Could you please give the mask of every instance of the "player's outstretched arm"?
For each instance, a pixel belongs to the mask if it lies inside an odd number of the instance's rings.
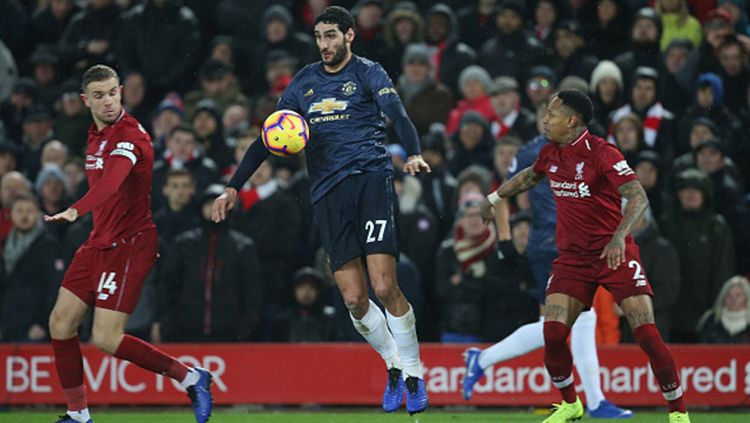
[[[228,216],[228,212],[233,208],[239,190],[268,156],[269,152],[263,143],[260,135],[258,138],[249,146],[230,181],[225,189],[225,192],[216,199],[212,206],[212,220],[217,223],[223,221]]]
[[[481,207],[483,219],[486,225],[493,219],[494,211],[494,207],[505,198],[527,191],[543,180],[545,176],[544,174],[538,174],[533,170],[533,165],[521,171],[508,181],[501,185],[499,189],[489,194],[485,200]]]
[[[612,269],[616,269],[620,264],[625,262],[625,239],[635,224],[641,217],[643,213],[648,206],[648,199],[644,189],[637,180],[631,180],[619,186],[619,190],[621,194],[627,201],[623,214],[622,221],[613,235],[612,239],[605,247],[599,258],[606,258],[608,266]]]

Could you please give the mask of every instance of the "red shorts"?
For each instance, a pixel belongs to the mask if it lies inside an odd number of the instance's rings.
[[[115,247],[103,250],[84,243],[76,252],[64,276],[61,286],[72,292],[90,307],[99,307],[131,314],[138,302],[144,280],[156,262],[158,243],[156,230],[147,230],[139,233],[128,239],[121,240]]]
[[[606,259],[600,259],[598,255],[593,256],[569,255],[561,255],[553,262],[551,275],[546,288],[546,294],[559,293],[568,295],[580,301],[588,307],[591,307],[596,289],[601,285],[611,293],[618,304],[624,299],[633,296],[643,294],[653,296],[653,292],[647,279],[641,262],[638,246],[634,243],[627,243],[625,253],[626,261],[613,271],[607,265]]]

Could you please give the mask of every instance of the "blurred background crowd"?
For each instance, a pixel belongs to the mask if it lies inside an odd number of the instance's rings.
[[[487,194],[516,170],[516,152],[540,136],[540,118],[550,94],[561,87],[587,91],[596,106],[590,130],[618,146],[648,193],[651,209],[634,230],[645,268],[656,295],[654,304],[660,332],[671,342],[750,342],[750,248],[749,187],[750,181],[750,4],[744,0],[468,0],[457,1],[191,0],[0,0],[0,267],[0,342],[38,342],[47,340],[47,318],[66,266],[93,226],[90,214],[71,225],[45,225],[39,217],[62,211],[87,190],[82,156],[92,118],[79,97],[81,72],[97,62],[114,66],[122,77],[124,107],[150,131],[156,153],[152,207],[160,238],[160,259],[128,324],[128,332],[155,342],[316,341],[360,341],[334,285],[312,218],[304,156],[267,160],[244,187],[228,224],[209,223],[210,206],[297,70],[319,59],[311,28],[315,16],[330,3],[350,8],[357,21],[353,52],[381,63],[390,75],[419,134],[424,158],[434,171],[414,177],[397,172],[396,187],[400,204],[398,281],[417,312],[419,337],[425,341],[447,340],[446,333],[471,341],[496,341],[539,315],[527,252],[550,247],[527,242],[535,219],[526,194],[512,200],[512,242],[486,243],[488,227],[483,226],[472,192]],[[597,295],[597,341],[606,345],[632,341],[610,296]],[[407,157],[395,136],[389,132],[389,149],[397,170]],[[457,254],[457,244],[477,247]]]

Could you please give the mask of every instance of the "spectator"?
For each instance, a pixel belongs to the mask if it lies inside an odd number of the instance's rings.
[[[195,112],[197,105],[201,100],[209,99],[214,101],[217,105],[221,114],[229,104],[248,104],[247,99],[234,82],[234,77],[230,69],[220,61],[210,59],[204,63],[200,70],[200,89],[189,92],[185,97],[184,106],[184,114],[187,116],[193,116]]]
[[[446,122],[453,103],[452,94],[446,86],[434,79],[433,68],[428,49],[424,44],[411,44],[406,50],[403,56],[403,73],[398,79],[397,89],[408,115],[415,126],[419,135],[422,136],[428,133],[431,124],[435,122]]]
[[[558,21],[563,18],[560,14],[564,14],[569,7],[565,1],[549,0],[539,0],[531,3],[533,15],[532,20],[534,33],[536,37],[547,49],[552,50],[554,47],[554,42],[553,31]]]
[[[686,0],[656,0],[654,4],[655,11],[660,15],[663,26],[663,31],[661,36],[660,45],[662,51],[666,50],[669,45],[673,40],[682,38],[690,41],[695,46],[700,45],[703,35],[701,26],[699,21],[691,14]]]
[[[18,1],[8,0],[4,0],[0,2],[0,8],[3,12],[0,16],[0,41],[7,45],[10,50],[17,54],[22,51],[23,44],[27,33],[28,23],[29,19],[24,9],[24,5]]]
[[[353,53],[379,63],[382,63],[386,53],[386,44],[383,35],[383,28],[382,24],[384,12],[384,8],[383,3],[379,0],[359,0],[352,10],[352,14],[355,20],[355,29],[356,35],[351,47]]]
[[[615,144],[621,152],[631,167],[634,166],[637,156],[645,147],[642,121],[639,116],[633,113],[629,113],[621,118],[615,126],[614,132]]]
[[[493,182],[491,186],[491,190],[496,190],[502,183],[508,179],[508,176],[513,170],[516,165],[515,158],[522,144],[521,139],[513,135],[509,135],[499,140],[495,146],[493,152]]]
[[[75,15],[80,12],[80,8],[75,0],[51,0],[49,3],[36,9],[31,17],[30,27],[31,44],[36,45],[43,43],[50,44],[55,44],[59,42],[68,24]]]
[[[686,151],[684,140],[688,139],[687,127],[698,117],[707,117],[715,123],[718,131],[717,135],[722,140],[729,151],[733,151],[743,144],[747,137],[743,132],[742,123],[724,104],[724,88],[721,80],[717,74],[711,73],[700,74],[695,83],[695,101],[686,111],[678,127],[678,139],[682,141],[680,152]]]
[[[308,266],[297,271],[292,278],[291,286],[294,302],[274,318],[271,325],[273,329],[269,335],[274,342],[323,342],[335,340],[336,332],[335,309],[326,303],[326,298],[322,292],[325,284],[324,277],[319,271]]]
[[[428,299],[426,303],[430,304],[434,290],[433,282],[435,265],[434,261],[437,250],[442,240],[438,218],[426,207],[422,198],[422,186],[416,177],[396,171],[395,184],[395,191],[399,198],[399,246],[401,251],[413,261],[417,269],[424,288],[424,294]]]
[[[67,182],[65,174],[59,166],[53,163],[45,165],[40,171],[35,183],[35,190],[40,199],[41,209],[43,213],[51,216],[60,212],[66,208],[69,203],[66,190]],[[55,226],[65,228],[64,224]]]
[[[524,29],[525,6],[521,0],[503,0],[499,5],[496,19],[497,31],[495,36],[484,43],[481,48],[479,56],[479,63],[489,72],[492,77],[505,76],[513,77],[523,81],[528,77],[528,73],[531,68],[537,65],[543,64],[544,49],[540,41]]]
[[[172,96],[168,96],[160,102],[153,114],[151,121],[152,139],[155,151],[155,155],[159,155],[163,153],[165,148],[166,140],[173,129],[181,124],[184,114],[183,104],[176,94]]]
[[[450,7],[443,3],[438,3],[430,8],[426,15],[425,39],[431,50],[431,56],[434,63],[435,73],[435,78],[450,88],[454,95],[458,95],[461,91],[458,81],[460,74],[464,68],[476,62],[476,53],[472,48],[460,41],[460,34],[456,15]]]
[[[250,108],[251,124],[260,127],[268,116],[276,110],[276,106],[281,95],[289,84],[290,84],[295,72],[297,60],[282,50],[273,50],[265,57],[265,80],[270,89],[263,92],[252,98]]]
[[[176,237],[182,233],[200,226],[200,218],[193,206],[192,208],[195,192],[195,184],[189,171],[185,169],[171,169],[168,173],[163,186],[162,191],[166,200],[165,205],[154,214],[154,221],[157,227],[159,235],[168,246],[172,245]]]
[[[146,100],[146,91],[147,93],[146,81],[143,74],[138,71],[130,71],[123,76],[123,81],[122,98],[123,106],[126,112],[134,117],[140,122],[147,123],[151,107],[150,103]]]
[[[461,38],[470,47],[475,50],[481,48],[482,44],[494,36],[496,29],[495,23],[496,19],[496,6],[497,0],[476,0],[457,11],[459,26],[461,29]]]
[[[661,225],[664,235],[674,246],[677,250],[681,267],[681,286],[677,301],[681,306],[672,310],[672,327],[670,338],[672,342],[697,342],[696,325],[703,310],[710,308],[724,281],[736,272],[734,252],[731,229],[723,218],[713,211],[714,205],[713,187],[709,175],[699,170],[689,169],[679,174],[676,181],[675,206],[663,216]]]
[[[596,120],[601,123],[606,123],[609,119],[609,115],[619,108],[623,106],[624,100],[624,87],[623,78],[620,70],[614,62],[607,60],[603,60],[596,66],[592,72],[590,80],[589,91],[594,107],[594,115]]]
[[[273,178],[275,164],[270,160],[265,160],[250,178],[250,186],[243,187],[238,194],[239,202],[238,213],[235,213],[234,229],[253,239],[258,248],[258,255],[261,261],[262,289],[266,306],[287,303],[286,286],[300,260],[296,247],[300,241],[301,223],[300,213],[291,194],[280,187],[278,181]]]
[[[166,150],[162,159],[155,161],[153,176],[152,209],[157,210],[165,205],[166,200],[161,190],[167,175],[171,169],[187,169],[191,174],[195,182],[196,190],[202,192],[212,183],[217,181],[219,177],[217,168],[213,160],[204,156],[199,144],[194,130],[186,124],[182,124],[171,131],[166,142]]]
[[[63,170],[65,173],[68,184],[66,188],[69,197],[72,201],[76,201],[82,197],[88,189],[85,172],[85,164],[82,158],[77,156],[69,158],[63,165]]]
[[[30,107],[24,118],[23,125],[23,143],[21,149],[22,164],[18,167],[31,179],[35,179],[40,168],[41,151],[44,146],[53,136],[53,127],[52,114],[46,106],[40,103],[36,103]]]
[[[490,94],[491,103],[496,116],[495,120],[491,122],[491,130],[492,134],[495,139],[500,139],[510,134],[516,135],[525,141],[529,140],[537,135],[537,130],[536,115],[532,112],[526,109],[521,106],[521,98],[518,84],[515,79],[505,76],[494,79]]]
[[[661,62],[660,42],[662,30],[662,24],[660,18],[652,8],[642,8],[635,14],[631,31],[630,50],[617,56],[614,60],[620,70],[625,78],[625,86],[628,91],[633,87],[633,78],[638,67],[646,67],[654,69],[658,69]]]
[[[215,224],[211,222],[211,207],[213,200],[223,192],[223,186],[215,184],[207,188],[201,196],[202,223],[199,227],[178,236],[166,259],[159,284],[162,301],[158,320],[163,341],[196,342],[233,342],[259,339],[259,323],[262,300],[260,265],[255,244],[251,239],[230,228],[227,223]]]
[[[60,85],[59,77],[60,73],[58,67],[58,55],[51,45],[38,45],[34,50],[29,59],[29,63],[31,66],[31,73],[36,84],[36,100],[46,106],[51,107],[57,99],[59,95]]]
[[[207,157],[215,163],[220,174],[229,167],[232,161],[232,153],[226,143],[224,136],[223,121],[221,112],[217,104],[212,100],[206,99],[200,101],[196,106],[191,121],[193,129],[200,144]]]
[[[236,138],[237,134],[249,128],[250,122],[249,107],[244,104],[232,104],[227,107],[222,116],[222,126],[227,137]],[[230,144],[227,138],[227,144]]]
[[[744,45],[736,37],[729,37],[721,46],[719,52],[719,61],[721,65],[721,76],[723,84],[725,96],[725,102],[730,111],[734,114],[739,113],[741,107],[746,101],[746,94],[748,86],[750,86],[750,72],[747,61],[748,52]]]
[[[573,76],[577,76],[582,78],[587,81],[590,79],[592,72],[599,62],[598,58],[589,52],[586,48],[586,41],[584,29],[579,22],[573,19],[567,19],[559,22],[554,31],[554,51],[556,55],[553,66],[553,68],[558,75]],[[611,0],[606,0],[601,4],[606,4],[611,3]]]
[[[744,261],[750,257],[750,248],[748,244],[750,240],[750,227],[747,207],[743,200],[744,194],[739,182],[730,174],[728,169],[723,145],[715,139],[711,139],[698,146],[695,150],[697,168],[708,173],[711,178],[714,187],[715,211],[724,218],[732,229],[737,262],[741,265],[740,272],[750,271],[750,265]]]
[[[134,7],[122,15],[122,28],[118,33],[116,51],[119,64],[125,71],[140,71],[149,87],[148,94],[151,100],[146,103],[154,104],[169,91],[186,89],[200,46],[200,29],[198,21],[192,10],[185,6],[178,0],[151,0]]]
[[[490,121],[496,120],[496,113],[493,107],[488,94],[492,88],[492,80],[486,70],[479,66],[475,65],[471,65],[464,69],[461,73],[459,80],[459,84],[463,98],[458,102],[455,108],[450,111],[446,124],[446,130],[449,135],[454,135],[459,128],[459,123],[466,112],[471,111],[477,112],[484,117],[485,120]]]
[[[67,147],[58,140],[54,139],[45,144],[42,150],[40,162],[41,166],[43,167],[49,164],[57,165],[61,169],[69,157]]]
[[[534,67],[530,70],[528,79],[525,86],[525,95],[522,103],[522,107],[526,107],[530,110],[536,110],[539,105],[548,100],[557,86],[558,78],[554,71],[549,67],[544,65]]]
[[[4,81],[2,85],[0,85],[0,105],[7,101],[9,98],[16,81],[18,73],[15,60],[11,52],[0,38],[0,74],[4,75]]]
[[[635,172],[638,179],[646,192],[649,202],[649,208],[654,216],[660,216],[663,214],[665,201],[665,179],[662,175],[664,167],[660,156],[656,152],[649,150],[644,150],[637,154],[634,164],[632,168]]]
[[[412,3],[402,2],[397,4],[387,17],[383,35],[386,49],[382,64],[389,75],[394,81],[398,81],[402,73],[402,62],[404,66],[407,62],[402,60],[406,51],[411,44],[422,43],[423,39],[423,31],[424,23],[418,11]],[[433,67],[431,61],[430,63],[430,71]],[[429,53],[425,54],[429,59]]]
[[[643,271],[648,278],[649,283],[654,291],[653,299],[656,327],[665,334],[665,341],[669,341],[669,335],[671,327],[671,315],[675,307],[680,307],[677,301],[680,290],[680,264],[677,252],[670,242],[661,236],[650,208],[645,211],[631,232],[639,248]],[[627,321],[623,318],[621,324],[622,342],[635,343],[631,331],[626,329]]]
[[[55,137],[63,143],[72,154],[83,157],[86,146],[87,133],[93,122],[91,116],[80,97],[80,85],[71,81],[63,84],[60,100],[60,112],[55,118],[53,124],[53,130]]]
[[[421,141],[423,158],[430,165],[432,172],[419,172],[418,177],[422,185],[422,195],[424,204],[438,220],[440,240],[444,238],[452,227],[453,219],[456,210],[455,201],[457,182],[448,170],[446,158],[446,139],[443,131],[438,128],[430,131],[427,135],[423,136]]]
[[[461,200],[471,193],[477,193],[482,194],[490,191],[492,177],[491,172],[485,168],[478,165],[472,165],[462,171],[458,176],[458,184],[455,198],[452,200],[454,201],[456,210],[461,206]]]
[[[716,299],[715,305],[702,316],[698,324],[701,343],[744,344],[750,343],[750,283],[747,278],[738,275],[732,277],[725,282]]]
[[[713,9],[708,14],[705,20],[702,20],[704,37],[698,48],[691,53],[680,72],[680,82],[687,91],[692,88],[697,75],[708,72],[719,73],[721,68],[718,54],[721,46],[729,39],[735,36],[734,31],[730,24],[731,18],[728,12],[722,9]]]
[[[18,141],[22,139],[23,133],[22,129],[24,116],[33,103],[36,96],[36,86],[33,80],[29,78],[19,78],[14,84],[8,99],[0,103],[0,118],[4,124],[6,135],[10,139]]]
[[[0,140],[0,180],[5,175],[17,169],[17,166],[20,152],[17,146],[10,140]]]
[[[219,61],[229,68],[236,68],[234,40],[230,35],[218,35],[211,40],[209,54],[209,59]]]
[[[658,90],[658,75],[655,69],[648,68],[638,68],[633,77],[633,83],[630,102],[615,111],[610,118],[610,134],[608,138],[610,142],[614,141],[614,135],[612,131],[620,119],[631,112],[637,114],[644,123],[644,141],[647,148],[655,150],[667,161],[671,161],[673,154],[673,149],[675,129],[674,115],[662,106],[657,96]]]
[[[38,203],[33,196],[18,196],[13,203],[11,214],[13,227],[3,244],[3,291],[2,316],[0,320],[0,339],[4,342],[40,342],[48,339],[47,322],[63,274],[64,264],[60,256],[59,245],[50,235],[45,232]]]
[[[243,73],[239,75],[243,90],[253,95],[264,93],[269,87],[265,86],[263,66],[266,58],[271,51],[278,50],[283,50],[291,57],[296,58],[299,64],[304,65],[320,59],[313,38],[306,33],[297,32],[293,26],[292,16],[286,7],[276,4],[267,8],[262,15],[262,21],[259,26],[247,25],[256,31],[260,30],[261,40],[248,45],[246,38],[236,38],[238,51],[236,58],[238,69],[250,70],[251,74]],[[257,22],[257,16],[252,20]]]
[[[469,166],[474,165],[479,165],[488,170],[492,168],[492,153],[495,143],[492,136],[488,122],[482,115],[474,111],[468,111],[462,117],[458,131],[451,138],[454,150],[448,161],[448,167],[452,175],[458,175],[463,170]]]
[[[583,25],[588,43],[587,50],[595,56],[604,59],[611,60],[628,49],[628,44],[627,40],[631,13],[630,6],[631,2],[624,0],[597,0],[586,2],[578,13],[579,19]]]
[[[0,242],[4,241],[11,230],[13,226],[11,216],[12,206],[16,199],[22,196],[32,196],[32,187],[31,183],[24,175],[17,171],[11,171],[3,176],[0,182],[0,206],[2,206],[0,217]]]
[[[77,73],[81,73],[86,69],[95,64],[103,64],[112,65],[116,62],[115,57],[115,47],[120,27],[120,16],[121,10],[114,0],[87,0],[85,8],[74,16],[67,26],[60,41],[60,46],[64,65],[71,68]]]
[[[685,110],[692,102],[692,98],[690,94],[690,90],[686,90],[684,86],[680,81],[683,66],[690,54],[694,49],[694,45],[689,41],[685,39],[674,39],[667,47],[663,54],[663,72],[660,73],[659,87],[660,91],[658,96],[664,107],[671,111],[677,116],[682,116]]]

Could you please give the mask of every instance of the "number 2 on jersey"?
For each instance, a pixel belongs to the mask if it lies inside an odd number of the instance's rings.
[[[647,283],[645,275],[642,272],[642,268],[639,262],[635,260],[628,261],[628,268],[635,268],[633,278],[636,282],[636,287],[646,286]]]

